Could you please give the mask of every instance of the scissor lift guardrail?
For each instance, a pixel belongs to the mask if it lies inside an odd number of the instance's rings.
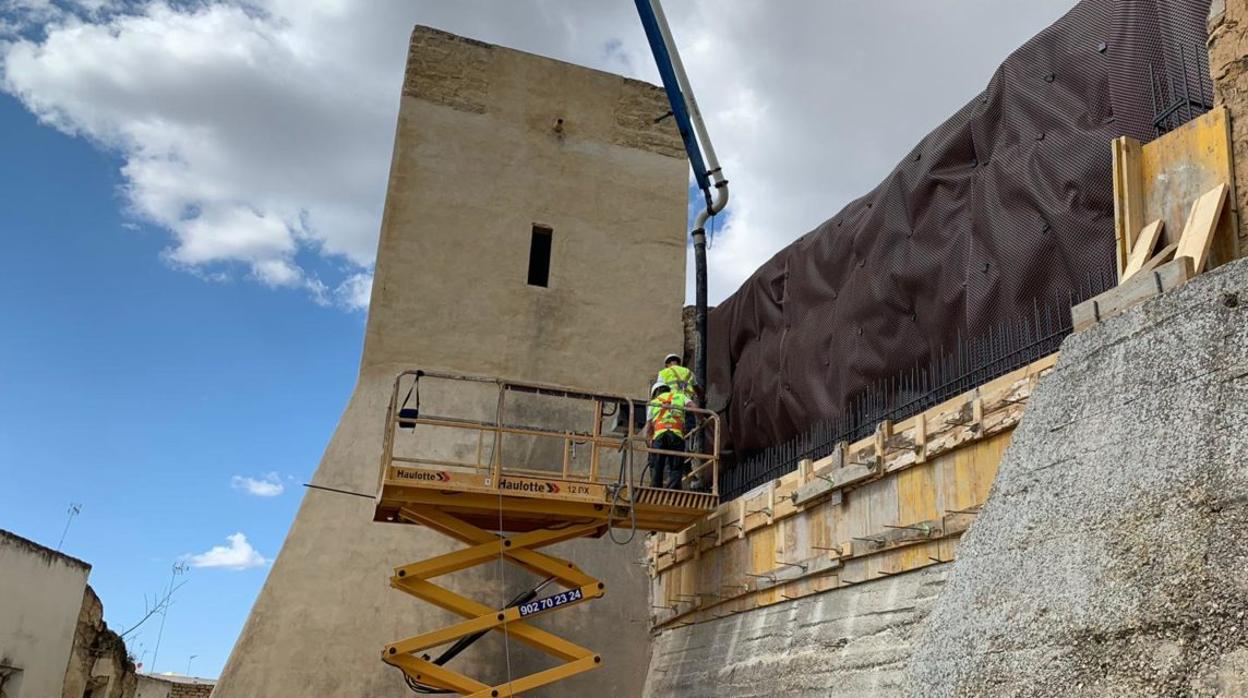
[[[685,452],[650,448],[640,433],[647,402],[642,400],[566,387],[412,369],[397,375],[387,412],[375,520],[422,525],[457,539],[470,547],[396,568],[390,582],[393,587],[464,617],[464,622],[386,645],[382,660],[403,670],[409,684],[471,696],[510,696],[595,668],[603,661],[598,654],[526,623],[526,617],[581,603],[605,594],[605,585],[568,561],[537,551],[542,547],[581,537],[598,537],[614,526],[651,531],[681,531],[718,506],[719,420],[714,413],[689,407],[697,425],[685,435]],[[421,652],[504,628],[510,636],[562,660],[563,664],[492,687],[450,669]],[[497,560],[501,557],[565,588],[561,591],[502,609],[482,604],[436,584],[430,579]],[[680,489],[647,486],[637,459],[668,455],[690,463]],[[439,383],[440,395],[475,415],[468,417],[429,413],[421,407],[421,381]],[[482,413],[486,398],[492,401],[488,416]]]

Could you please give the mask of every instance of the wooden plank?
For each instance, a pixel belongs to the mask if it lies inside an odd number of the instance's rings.
[[[850,554],[862,542],[854,539],[871,535],[867,529],[869,513],[869,502],[859,489],[848,493],[844,496],[839,529],[836,533],[838,540],[836,545],[841,548],[843,554]]]
[[[910,528],[892,528],[872,537],[872,541],[855,542],[845,547],[845,552],[856,557],[837,557],[825,551],[800,556],[786,555],[780,546],[773,545],[777,562],[769,570],[759,570],[757,578],[738,573],[735,561],[741,552],[747,552],[752,562],[747,569],[755,569],[764,564],[766,539],[756,539],[765,550],[734,544],[723,559],[714,565],[683,565],[655,584],[654,598],[663,600],[651,619],[659,627],[676,627],[675,623],[698,622],[843,586],[834,573],[845,574],[847,578],[864,583],[948,559],[941,557],[948,544],[963,534],[976,517],[966,514],[950,514],[935,519],[917,522]],[[791,521],[784,524],[796,531],[802,527],[802,521]],[[848,573],[843,572],[846,565],[851,566]]]
[[[1220,184],[1225,183],[1233,188],[1234,178],[1229,117],[1224,107],[1217,107],[1209,112],[1144,145],[1141,152],[1140,169],[1143,186],[1143,221],[1159,219],[1165,221],[1161,242],[1163,246],[1179,240],[1192,203],[1199,196]],[[1238,257],[1237,236],[1232,233],[1228,235],[1217,234],[1208,267],[1212,268]],[[1238,215],[1233,202],[1228,208],[1232,219]],[[1233,220],[1226,223],[1228,231],[1236,224]]]
[[[1178,247],[1178,243],[1171,243],[1165,247],[1154,256],[1144,263],[1139,272],[1148,272],[1173,259]]]
[[[953,505],[951,510],[964,510],[975,506],[980,503],[976,496],[976,489],[977,470],[975,460],[975,446],[960,449],[952,453],[952,462],[948,472],[952,472],[952,496],[947,499]]]
[[[808,458],[799,461],[798,468],[798,476],[800,481],[804,483],[810,480],[813,469],[813,461]]]
[[[902,572],[914,570],[934,564],[932,558],[938,556],[940,547],[939,541],[932,541],[922,544],[904,547],[892,552],[890,561],[895,567],[895,571]]]
[[[1164,226],[1164,221],[1157,219],[1146,225],[1142,230],[1132,249],[1121,278],[1124,281],[1140,271],[1146,262],[1151,259]]]
[[[751,566],[750,573],[757,575],[774,574],[773,570],[776,566],[776,531],[774,526],[751,532],[748,541],[751,551]],[[760,603],[770,603],[779,599],[778,593],[773,591],[761,594]],[[759,585],[765,585],[766,579],[750,578]]]
[[[924,463],[927,459],[927,446],[926,418],[925,413],[920,413],[913,418],[914,428],[914,438],[916,458],[916,463]]]
[[[896,478],[898,494],[899,525],[911,525],[917,522],[937,518],[939,514],[936,504],[937,495],[934,464],[929,463],[901,471]]]
[[[974,407],[971,400],[978,392],[992,397],[997,391],[1014,389],[1020,381],[1029,380],[1050,370],[1056,364],[1059,354],[1053,353],[1026,366],[994,379],[974,390],[954,397],[922,413],[925,447],[922,453],[933,459],[943,453],[982,436],[991,435],[988,428],[979,433],[961,426],[954,429],[951,425],[969,425],[974,419]],[[733,536],[740,537],[755,525],[753,516],[745,528],[734,525],[745,518],[745,504],[766,491],[770,483],[754,490],[751,495],[723,504],[709,516],[723,516],[725,523],[725,540]],[[828,476],[843,465],[847,451],[853,450],[854,458],[863,458],[862,450],[871,451],[874,435],[855,443],[851,449],[845,442],[838,443],[832,454],[816,461],[812,465],[814,472]],[[800,487],[798,473],[792,472],[780,478],[781,490]],[[780,505],[777,518],[797,513],[799,508]],[[904,453],[895,457],[910,460],[901,467],[910,467],[919,461]],[[907,430],[914,427],[919,415],[901,423]],[[1014,422],[1006,419],[997,428],[1009,428]],[[900,469],[889,467],[888,472]]]
[[[1229,187],[1225,183],[1221,183],[1200,196],[1192,205],[1175,254],[1176,258],[1189,257],[1192,261],[1192,269],[1195,274],[1201,273],[1205,268],[1213,243],[1214,235],[1218,227],[1228,196]]]
[[[1072,308],[1072,321],[1074,331],[1078,332],[1086,329],[1095,323],[1122,312],[1162,293],[1186,283],[1193,275],[1191,257],[1182,256],[1145,274],[1139,274],[1115,288],[1099,295]]]
[[[834,509],[839,507],[839,500],[836,504],[826,501],[807,511],[807,527],[810,533],[809,540],[812,555],[820,553],[836,556],[838,554],[825,549],[835,547],[836,539],[834,535],[835,522],[837,518]]]
[[[1142,148],[1139,141],[1125,136],[1114,140],[1111,145],[1113,161],[1113,184],[1115,215],[1116,267],[1121,278],[1138,232],[1143,225],[1144,215],[1142,156]]]
[[[827,528],[823,545],[832,548],[836,548],[835,555],[840,556],[846,555],[846,551],[841,548],[843,542],[849,538],[846,534],[847,526],[846,522],[847,506],[843,502],[839,505],[830,507],[828,511]]]
[[[830,495],[834,503],[840,503],[841,499],[839,487],[835,486],[835,481],[829,477],[821,474],[815,477],[812,481],[793,492],[792,497],[793,503],[798,506],[806,506],[820,499]]]
[[[879,469],[875,463],[870,464],[861,464],[849,465],[834,472],[830,475],[834,488],[841,488],[867,480],[872,478],[879,473]]]
[[[982,504],[987,501],[1000,464],[1013,433],[1008,431],[997,438],[982,440],[969,449],[972,461],[972,469],[970,487],[973,506]]]
[[[866,528],[870,536],[890,532],[889,526],[897,526],[899,517],[897,477],[890,477],[871,482],[855,492],[864,494],[867,501],[867,514],[868,518]]]

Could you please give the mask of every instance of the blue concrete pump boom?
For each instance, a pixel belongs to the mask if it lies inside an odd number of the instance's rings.
[[[708,208],[712,205],[711,186],[702,154],[689,116],[688,107],[676,75],[668,48],[665,42],[654,11],[649,0],[635,0],[636,5],[671,107],[671,112],[683,141],[698,186],[706,198]]]
[[[653,54],[694,174],[695,180],[705,199],[705,208],[697,217],[694,228],[690,233],[694,247],[696,284],[695,291],[695,326],[697,337],[695,348],[694,371],[696,381],[703,391],[707,391],[707,276],[705,222],[727,205],[729,191],[716,156],[662,9],[661,0],[634,0]]]

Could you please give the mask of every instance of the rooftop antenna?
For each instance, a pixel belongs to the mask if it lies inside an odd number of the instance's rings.
[[[167,601],[172,596],[174,589],[174,584],[176,577],[186,573],[190,566],[184,560],[174,563],[171,569],[171,576],[166,596]],[[158,633],[156,645],[153,651],[152,670],[150,673],[155,673],[157,666],[157,659],[168,610],[168,601],[164,607],[161,614],[161,622]]]
[[[79,515],[82,505],[79,503],[73,503],[71,502],[67,511],[68,516],[66,524],[56,548],[56,552],[60,552],[69,529],[75,516]]]

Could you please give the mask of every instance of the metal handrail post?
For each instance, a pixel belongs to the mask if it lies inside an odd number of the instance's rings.
[[[597,399],[593,399],[592,404],[594,412],[594,419],[591,433],[592,441],[590,459],[590,482],[598,482],[600,460],[599,447],[599,439],[601,435],[601,401]]]
[[[383,443],[377,487],[379,498],[385,482],[387,469],[393,457],[394,431],[397,421],[397,395],[399,391],[402,378],[407,372],[398,374],[394,381],[394,385],[387,409],[387,414],[385,430],[383,434]]]
[[[492,456],[492,475],[491,480],[495,489],[501,488],[502,450],[502,439],[503,435],[502,428],[495,428],[494,450]],[[503,424],[506,386],[502,381],[497,381],[498,397],[495,424],[499,427]]]
[[[719,473],[721,464],[720,457],[720,425],[718,415],[712,415],[712,419],[714,424],[713,445],[714,466],[712,470],[712,494],[717,497],[719,496]]]

